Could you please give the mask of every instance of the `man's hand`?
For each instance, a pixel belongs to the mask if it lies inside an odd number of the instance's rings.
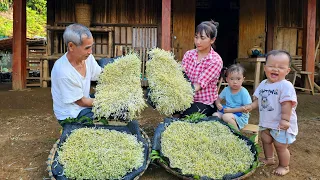
[[[92,107],[93,105],[93,99],[91,98],[82,97],[82,98],[74,102],[76,103],[76,104],[82,107]]]

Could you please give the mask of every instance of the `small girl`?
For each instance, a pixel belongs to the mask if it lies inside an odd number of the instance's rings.
[[[254,103],[245,107],[249,111],[258,107],[259,109],[259,123],[265,158],[259,160],[268,165],[275,165],[274,154],[274,148],[275,146],[279,161],[278,167],[274,170],[274,174],[282,176],[289,172],[289,168],[290,154],[287,146],[295,141],[298,131],[296,110],[297,102],[297,98],[295,90],[291,82],[287,81],[285,77],[290,71],[291,56],[288,52],[279,50],[272,50],[266,56],[266,64],[264,67],[264,71],[266,75],[267,79],[261,82],[254,94]]]
[[[226,75],[226,81],[228,82],[228,86],[223,89],[215,103],[219,111],[213,114],[213,116],[217,116],[226,122],[234,126],[238,130],[243,128],[248,122],[249,117],[249,113],[245,113],[246,109],[245,110],[245,105],[251,104],[252,102],[250,95],[246,88],[242,87],[242,84],[245,78],[244,73],[245,69],[239,64],[235,64],[230,66],[227,70]],[[226,101],[226,105],[224,106],[220,103],[223,99]]]

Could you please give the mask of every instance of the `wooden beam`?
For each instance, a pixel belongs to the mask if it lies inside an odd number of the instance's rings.
[[[26,0],[15,0],[13,3],[13,20],[14,18],[13,25],[13,55],[12,76],[12,89],[15,90],[21,90],[26,88]]]
[[[170,51],[171,49],[171,0],[162,0],[162,14],[161,31],[161,47],[162,49]]]
[[[304,19],[303,23],[304,27],[303,42],[303,50],[302,65],[302,69],[305,71],[312,72],[311,79],[312,87],[314,83],[314,79],[315,63],[314,61],[315,57],[315,49],[316,21],[316,7],[317,3],[316,0],[305,0],[304,3]],[[307,80],[305,80],[305,86],[309,88],[310,88]]]
[[[276,15],[275,8],[275,0],[271,0],[267,1],[267,43],[266,48],[267,52],[266,53],[274,49],[273,44],[274,37],[275,19],[275,13]]]

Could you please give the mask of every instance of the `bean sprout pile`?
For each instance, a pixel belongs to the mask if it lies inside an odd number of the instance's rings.
[[[76,179],[120,179],[135,168],[136,169],[142,166],[144,161],[143,144],[137,140],[136,136],[113,130],[88,128],[83,128],[74,130],[58,150],[58,160],[64,167],[64,175],[69,178]]]
[[[114,62],[105,66],[103,71],[98,80],[98,84],[96,88],[96,92],[92,110],[93,110],[95,116],[99,119],[104,117],[108,118],[111,116],[116,119],[120,118],[126,120],[131,120],[138,117],[143,109],[147,106],[143,97],[143,91],[141,87],[140,75],[141,71],[141,61],[136,53],[131,53],[118,59]]]
[[[230,131],[228,127],[218,122],[206,122],[192,123],[181,121],[177,121],[170,124],[162,134],[161,141],[161,150],[164,156],[170,160],[170,168],[177,168],[181,169],[182,173],[186,175],[188,174],[201,176],[205,176],[216,179],[222,179],[223,176],[227,174],[235,174],[239,172],[243,172],[250,168],[254,161],[254,155],[250,150],[250,148],[245,141],[239,138]]]
[[[182,72],[182,68],[174,59],[174,55],[170,52],[157,48],[155,48],[148,53],[151,58],[146,64],[146,75],[148,79],[149,84],[151,101],[155,104],[156,108],[160,113],[168,116],[178,111],[182,111],[190,107],[193,101],[193,97],[194,93],[190,83],[184,77]]]

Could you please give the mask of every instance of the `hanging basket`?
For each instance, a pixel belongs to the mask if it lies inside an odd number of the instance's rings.
[[[91,5],[89,4],[82,3],[79,3],[75,4],[75,12],[76,22],[80,24],[84,25],[88,27],[90,27],[91,21]]]

